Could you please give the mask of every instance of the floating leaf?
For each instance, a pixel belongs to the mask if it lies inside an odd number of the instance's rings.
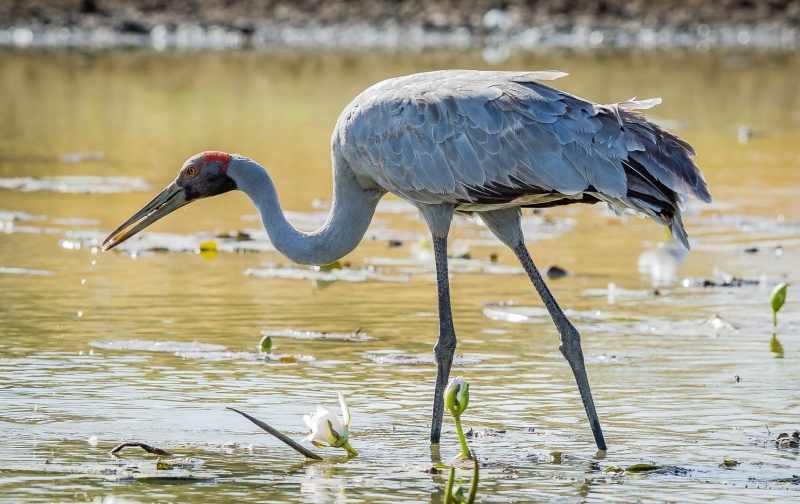
[[[312,340],[319,339],[340,340],[356,342],[374,340],[375,338],[364,333],[360,327],[351,333],[335,333],[327,332],[303,331],[291,329],[287,329],[280,331],[262,331],[261,333],[265,336],[285,337],[300,340]]]
[[[635,464],[627,468],[626,471],[630,473],[640,473],[653,471],[658,470],[662,468],[662,466],[658,466],[646,463],[642,463],[638,464]]]

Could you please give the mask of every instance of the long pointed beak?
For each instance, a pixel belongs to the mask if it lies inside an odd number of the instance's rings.
[[[190,202],[186,200],[184,189],[172,182],[148,203],[116,229],[106,238],[102,245],[102,251],[108,251],[118,245],[165,216]]]

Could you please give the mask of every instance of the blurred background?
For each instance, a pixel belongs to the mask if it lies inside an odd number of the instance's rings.
[[[492,45],[496,44],[529,49],[541,46],[644,46],[742,46],[795,48],[798,43],[797,25],[800,21],[799,0],[506,0],[450,1],[422,0],[245,0],[197,0],[182,2],[159,0],[5,0],[0,3],[0,27],[8,29],[0,34],[0,43],[8,45],[104,45],[203,46],[222,47],[290,45],[395,47]]]
[[[800,415],[800,316],[793,284],[800,269],[800,0],[639,1],[224,1],[0,0],[0,433],[0,502],[194,502],[210,500],[313,502],[442,502],[444,477],[433,464],[448,461],[461,450],[447,418],[440,452],[432,453],[426,440],[435,372],[431,350],[437,335],[435,276],[429,235],[413,207],[390,195],[383,200],[361,245],[331,269],[294,266],[273,249],[248,198],[238,192],[189,205],[108,254],[98,248],[105,236],[172,180],[185,159],[202,150],[240,152],[260,162],[274,178],[287,219],[302,230],[313,231],[325,221],[331,197],[330,136],[340,111],[361,91],[384,78],[437,69],[560,70],[570,74],[551,85],[599,103],[662,97],[646,116],[693,144],[715,201],[707,206],[690,200],[684,218],[693,249],[688,254],[651,220],[611,215],[602,205],[561,207],[525,213],[523,223],[529,247],[556,297],[580,330],[594,397],[611,450],[597,455],[573,378],[558,350],[558,336],[518,263],[477,218],[456,218],[450,240],[453,308],[459,344],[454,372],[470,379],[470,409],[461,417],[481,458],[481,502],[672,500],[682,502],[791,500],[800,488],[800,440],[790,441]],[[236,406],[298,439],[306,434],[301,417],[319,403],[335,407],[337,389],[347,396],[353,412],[351,443],[361,454],[353,460],[324,449],[325,462],[306,465],[285,447],[224,407]],[[135,451],[111,459],[109,449],[123,441],[147,441],[182,456],[173,471],[157,470],[155,459]],[[786,304],[773,327],[769,292],[780,282],[789,282]],[[640,462],[654,465],[646,475],[620,471]],[[258,351],[263,334],[273,337],[272,353]]]

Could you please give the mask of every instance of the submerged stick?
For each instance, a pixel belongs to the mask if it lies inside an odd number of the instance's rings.
[[[113,448],[110,452],[111,455],[115,455],[119,452],[124,448],[129,447],[138,447],[144,450],[145,452],[162,456],[172,456],[171,453],[159,448],[151,446],[147,444],[139,442],[127,442],[119,445]]]
[[[256,425],[280,440],[309,459],[322,460],[322,457],[309,450],[287,436],[265,423],[243,412],[231,407],[226,408],[238,413],[246,418]]]

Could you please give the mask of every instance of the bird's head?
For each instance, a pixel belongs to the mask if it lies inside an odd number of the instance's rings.
[[[110,250],[168,214],[195,200],[218,195],[237,189],[235,181],[227,175],[228,166],[232,159],[231,155],[223,152],[215,151],[206,151],[190,157],[183,165],[174,181],[172,182],[149,202],[110,234],[103,243],[102,247],[104,251]]]

